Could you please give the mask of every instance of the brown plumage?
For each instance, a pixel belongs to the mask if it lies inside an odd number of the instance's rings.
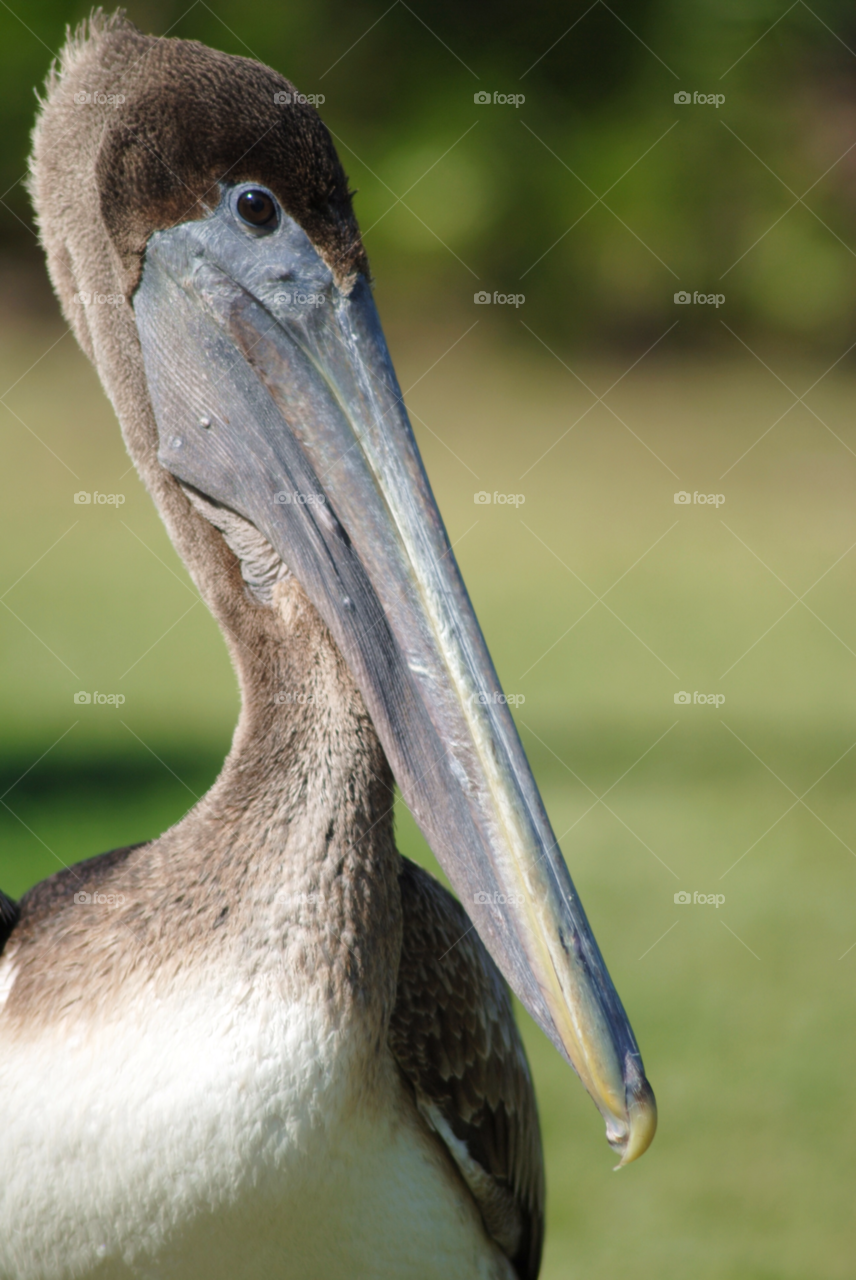
[[[452,1145],[453,1155],[479,1206],[489,1231],[513,1261],[519,1277],[531,1278],[538,1275],[543,1235],[544,1176],[538,1116],[529,1068],[516,1026],[508,990],[462,908],[431,876],[403,858],[400,879],[403,913],[403,937],[397,996],[390,1027],[390,1047],[415,1095],[418,1108],[439,1135],[445,1136],[438,1115],[462,1146]]]
[[[87,988],[87,1018],[108,1021],[116,1000],[188,990],[206,967],[258,981],[274,972],[286,996],[321,990],[336,1028],[351,1027],[361,1048],[365,1087],[397,1070],[421,1125],[465,1197],[473,1196],[486,1230],[522,1280],[538,1275],[543,1227],[543,1164],[531,1078],[503,979],[455,899],[425,873],[399,856],[393,842],[393,778],[354,679],[319,615],[294,577],[284,570],[265,603],[243,581],[241,561],[220,531],[217,515],[190,496],[157,459],[158,440],[130,302],[151,232],[206,214],[221,180],[265,182],[343,283],[368,269],[344,175],[325,127],[309,105],[275,106],[274,95],[294,88],[273,70],[187,42],[145,37],[122,18],[97,18],[71,41],[52,80],[35,135],[32,188],[49,267],[61,304],[117,409],[129,451],[200,591],[224,631],[242,689],[242,712],[230,754],[213,789],[177,826],[150,844],[117,851],[57,875],[24,895],[17,920],[1,901],[17,975],[4,1011],[5,1024],[24,1040],[39,1029],[75,1023]],[[123,898],[114,912],[82,915],[73,893],[96,890]],[[80,290],[123,296],[119,306],[83,308],[73,300]],[[108,104],[79,107],[75,94],[125,95],[121,114]]]

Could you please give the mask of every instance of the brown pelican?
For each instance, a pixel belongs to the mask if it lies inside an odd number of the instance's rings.
[[[542,1239],[543,1169],[533,1088],[502,975],[580,1077],[606,1121],[607,1138],[625,1165],[649,1146],[657,1117],[637,1046],[555,841],[434,504],[382,335],[344,173],[319,115],[272,69],[189,42],[145,37],[121,17],[97,17],[69,43],[49,80],[35,133],[31,186],[51,276],[65,313],[116,409],[130,454],[229,645],[242,690],[242,714],[222,773],[206,797],[159,840],[105,854],[51,877],[0,911],[5,946],[0,964],[0,1275],[8,1280],[113,1277],[469,1280],[537,1276]],[[394,778],[464,905],[396,851],[393,835]]]

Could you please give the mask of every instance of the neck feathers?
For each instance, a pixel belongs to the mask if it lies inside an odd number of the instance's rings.
[[[218,890],[208,909],[209,921],[225,908],[245,947],[250,938],[259,950],[285,948],[288,974],[317,979],[319,967],[326,969],[329,982],[361,999],[368,990],[380,990],[392,998],[400,944],[399,863],[393,836],[394,781],[370,719],[348,669],[320,617],[295,579],[289,575],[274,583],[270,607],[250,607],[259,624],[252,649],[243,638],[237,646],[244,704],[230,754],[215,785],[194,810],[159,842],[171,864]]]
[[[385,1034],[395,997],[401,941],[400,862],[393,838],[393,783],[389,767],[353,679],[327,630],[297,581],[290,575],[275,583],[269,607],[250,599],[228,632],[242,687],[243,705],[229,757],[210,792],[174,827],[149,845],[94,861],[87,873],[86,888],[121,902],[113,910],[82,909],[72,900],[77,881],[49,890],[51,880],[39,887],[13,935],[18,974],[7,1011],[25,1024],[115,1016],[115,999],[126,1003],[153,990],[162,997],[214,984],[236,994],[262,985],[284,1000],[319,1002],[332,1026],[359,1026],[359,1040],[372,1055]],[[74,867],[55,880],[77,876]]]

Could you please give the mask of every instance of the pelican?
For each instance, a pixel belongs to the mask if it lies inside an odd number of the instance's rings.
[[[161,1277],[177,1280],[535,1280],[542,1250],[544,1191],[542,1153],[532,1081],[510,1002],[509,986],[580,1077],[605,1120],[607,1138],[623,1166],[645,1151],[657,1116],[637,1045],[562,858],[462,582],[413,437],[372,297],[369,269],[343,170],[322,120],[289,81],[265,66],[190,42],[144,36],[122,16],[95,16],[69,40],[47,83],[35,132],[30,184],[51,277],[64,312],[115,408],[129,453],[229,647],[243,699],[223,772],[203,800],[159,839],[93,857],[0,904],[0,1122],[0,1275],[6,1280]],[[458,897],[395,850],[392,793],[396,781]]]

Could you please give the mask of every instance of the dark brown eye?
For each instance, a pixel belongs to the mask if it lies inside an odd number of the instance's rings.
[[[259,189],[248,189],[241,193],[237,201],[237,211],[240,217],[249,225],[256,228],[271,228],[276,224],[277,216],[277,208],[273,199],[266,191]]]

